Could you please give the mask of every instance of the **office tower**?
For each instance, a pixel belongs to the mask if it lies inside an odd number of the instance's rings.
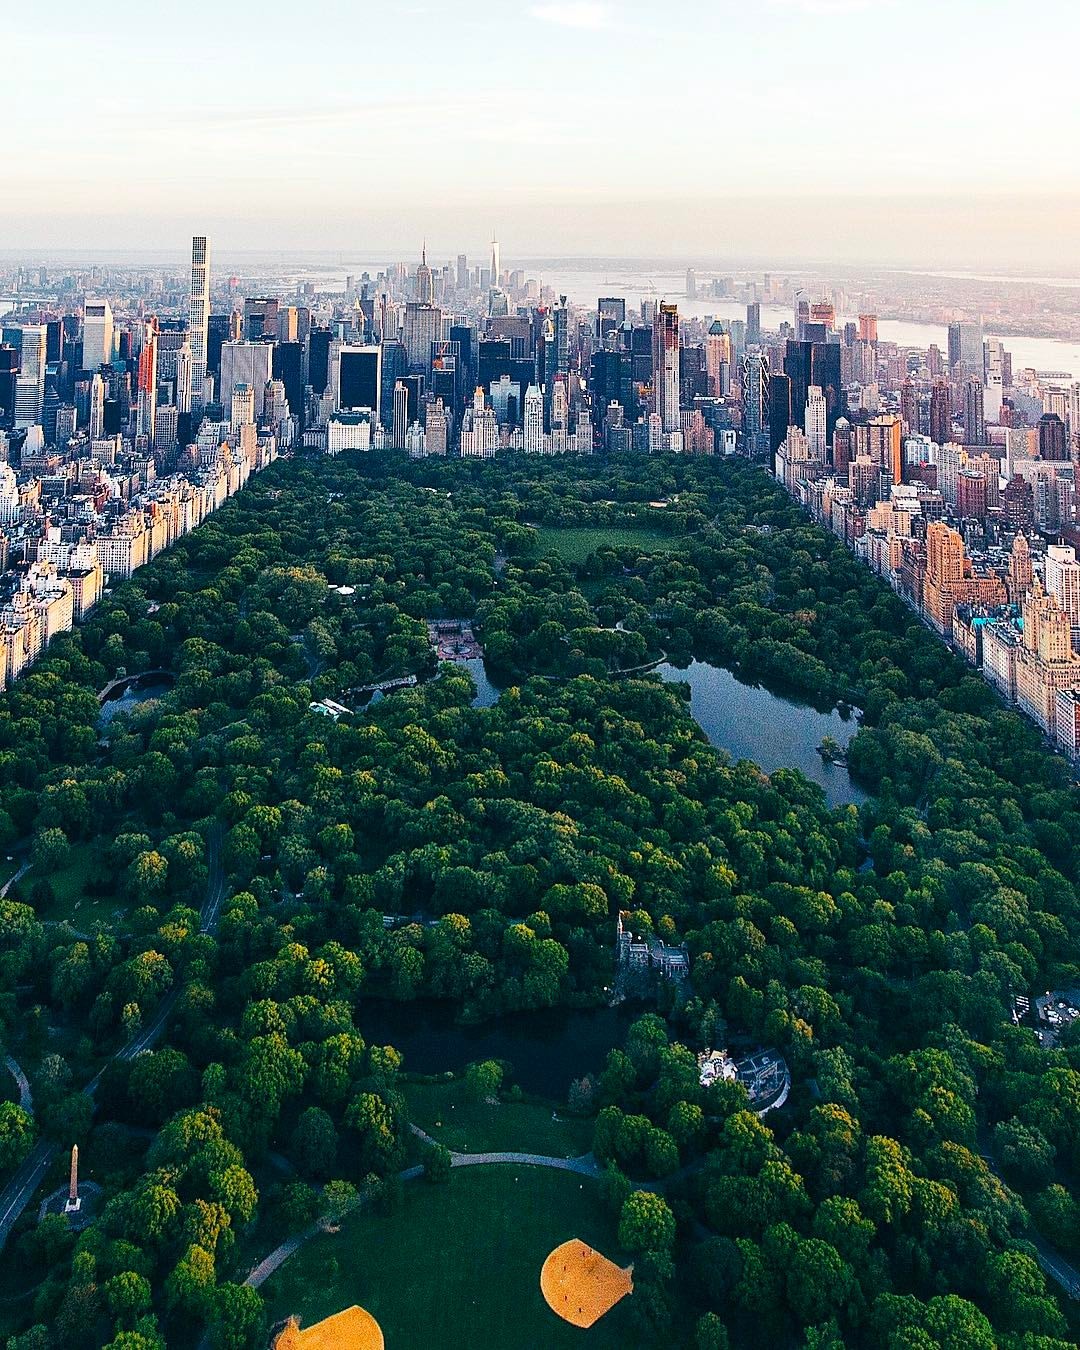
[[[426,454],[446,456],[448,450],[449,434],[449,418],[443,400],[440,398],[428,403],[425,418]]]
[[[430,303],[410,302],[406,307],[403,329],[403,338],[409,371],[426,374],[430,367],[432,347],[442,336],[442,311]]]
[[[770,374],[768,385],[768,410],[769,444],[770,451],[774,455],[785,440],[792,421],[791,394],[791,380],[785,373]]]
[[[219,384],[218,399],[224,410],[231,407],[232,391],[237,384],[249,384],[255,392],[255,411],[257,417],[262,415],[265,388],[272,376],[272,343],[241,341],[223,342],[220,355],[221,373]]]
[[[179,414],[188,414],[192,412],[194,399],[193,392],[194,362],[190,344],[186,337],[176,353],[175,373],[176,406]],[[205,384],[205,360],[203,364],[204,369],[203,384]]]
[[[892,415],[884,415],[870,419],[868,426],[868,448],[871,461],[877,468],[887,470],[893,485],[903,483],[902,438],[902,426],[899,418]]]
[[[1010,554],[1008,592],[1011,603],[1019,605],[1022,601],[1023,597],[1032,586],[1034,575],[1030,547],[1025,533],[1019,532],[1014,539]]]
[[[311,329],[307,342],[307,376],[306,383],[310,385],[315,395],[320,396],[325,390],[329,382],[329,352],[333,335],[331,329],[326,327],[316,327]]]
[[[804,429],[808,444],[809,459],[824,463],[826,458],[827,436],[826,428],[827,418],[826,400],[820,387],[810,386],[805,411]]]
[[[166,453],[175,450],[178,442],[179,411],[175,405],[164,405],[158,407],[156,417],[154,443],[155,450]]]
[[[761,334],[761,306],[759,302],[752,302],[746,306],[746,333],[745,340],[748,345],[755,345],[760,342]]]
[[[697,296],[697,281],[696,274],[693,269],[687,269],[685,287],[687,300],[696,300]]]
[[[152,316],[143,322],[141,334],[141,347],[138,360],[137,381],[136,435],[147,436],[152,443],[154,438],[157,397],[158,361],[158,324],[156,318]]]
[[[302,343],[298,340],[278,342],[273,348],[272,365],[273,378],[282,382],[290,411],[297,416],[303,416],[303,401],[304,378],[303,374],[304,350]]]
[[[469,283],[469,272],[467,255],[458,255],[457,262],[457,286],[459,290],[464,290],[468,289]]]
[[[17,381],[19,366],[19,353],[13,345],[5,342],[0,345],[0,430],[11,430],[14,424]]]
[[[984,392],[982,381],[976,376],[971,376],[965,381],[964,392],[965,424],[965,445],[982,445],[986,443],[984,404],[983,396]]]
[[[1004,488],[1003,498],[1006,517],[1010,529],[1028,534],[1033,533],[1035,528],[1034,495],[1031,483],[1015,473]]]
[[[45,386],[47,333],[44,325],[25,325],[21,331],[20,370],[16,381],[14,429],[20,429],[40,423],[43,409]]]
[[[110,302],[106,299],[101,301],[86,300],[84,304],[82,369],[92,371],[102,365],[110,364],[113,358],[114,340],[113,317]]]
[[[809,388],[813,385],[820,387],[826,399],[827,413],[827,437],[831,440],[841,409],[842,386],[840,365],[841,349],[839,343],[788,340],[785,347],[784,372],[791,378],[791,404],[793,417],[798,418],[805,407]]]
[[[952,439],[952,422],[950,388],[947,381],[943,379],[936,379],[932,387],[930,401],[929,424],[929,434],[931,441],[938,445],[943,445]]]
[[[948,325],[948,355],[950,370],[960,375],[978,375],[981,379],[983,372],[983,338],[981,324],[955,322]]]
[[[876,314],[859,314],[858,319],[858,338],[860,342],[873,343],[878,342],[878,318]]]
[[[400,450],[405,448],[405,440],[408,427],[408,391],[404,382],[400,380],[394,385],[393,398],[392,442],[392,448]]]
[[[206,373],[213,376],[220,383],[221,359],[221,349],[225,342],[239,340],[241,335],[240,318],[234,311],[227,314],[211,314],[208,319],[206,357]],[[193,372],[193,391],[194,389],[194,370]]]
[[[1054,597],[1063,612],[1068,615],[1074,644],[1080,636],[1080,565],[1077,561],[1075,549],[1067,544],[1049,545],[1046,552],[1045,571],[1045,586],[1047,593]]]
[[[725,333],[719,320],[714,320],[709,329],[705,343],[705,367],[707,379],[707,392],[710,397],[724,397],[728,392],[728,381],[732,355],[730,336]]]
[[[246,383],[239,383],[233,386],[230,403],[230,422],[232,431],[237,432],[241,426],[252,425],[255,421],[255,391],[251,385]]]
[[[493,237],[491,243],[491,259],[490,263],[491,285],[496,286],[500,285],[501,271],[501,262],[500,247],[498,242],[493,233]]]
[[[747,351],[743,365],[743,404],[744,426],[747,453],[752,457],[764,454],[768,448],[767,424],[769,405],[769,365],[767,356],[757,348]]]
[[[419,305],[429,307],[434,305],[434,282],[432,272],[426,261],[426,244],[423,249],[421,262],[418,266],[415,277],[415,302]]]
[[[835,325],[835,308],[832,302],[826,299],[822,299],[812,304],[810,311],[810,322],[821,326],[826,333],[831,332]]]
[[[987,506],[987,482],[984,474],[971,468],[964,468],[957,475],[957,496],[956,507],[958,515],[963,519],[985,521]]]
[[[528,453],[540,453],[543,449],[543,396],[539,387],[534,384],[528,387],[524,400],[524,450]]]
[[[609,333],[615,332],[625,324],[626,318],[625,298],[619,297],[599,297],[597,304],[597,323],[596,334],[599,341],[603,345]]]
[[[104,417],[105,385],[99,373],[95,372],[90,382],[88,428],[90,441],[102,439],[104,427]]]
[[[344,411],[370,409],[377,420],[382,414],[382,375],[383,348],[377,345],[356,345],[333,342],[330,347],[329,368],[329,381],[334,409]]]
[[[919,434],[918,404],[916,388],[913,380],[909,378],[903,381],[900,391],[900,413],[905,435],[915,435]]]
[[[666,435],[679,431],[681,425],[679,399],[679,319],[676,305],[661,302],[653,329],[653,410],[660,416],[662,433]]]
[[[196,411],[202,408],[208,364],[208,334],[210,298],[210,249],[207,236],[195,236],[192,241],[191,283],[189,305],[189,339],[191,350],[190,400]]]
[[[1053,461],[1066,461],[1070,459],[1066,425],[1056,413],[1050,412],[1043,414],[1038,423],[1038,435],[1039,457],[1044,460]]]
[[[276,297],[249,297],[244,300],[243,313],[243,337],[248,342],[258,341],[265,337],[276,338],[278,322],[279,302]]]

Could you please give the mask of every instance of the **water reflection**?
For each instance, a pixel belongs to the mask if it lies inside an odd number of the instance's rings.
[[[665,663],[654,671],[666,682],[684,682],[691,688],[690,710],[712,745],[728,750],[734,759],[751,759],[767,773],[783,767],[794,768],[822,787],[830,805],[865,802],[868,796],[853,783],[845,766],[825,763],[816,750],[827,735],[846,748],[858,728],[853,716],[845,718],[838,710],[826,714],[773,693],[764,688],[741,683],[731,671],[704,662],[694,661],[684,670]]]

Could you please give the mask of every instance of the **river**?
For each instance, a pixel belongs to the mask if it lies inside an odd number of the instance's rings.
[[[571,271],[543,276],[544,281],[579,306],[594,308],[600,296],[625,297],[628,308],[637,307],[643,299],[654,301],[665,299],[677,303],[681,316],[714,317],[726,321],[746,318],[746,304],[732,300],[707,299],[687,300],[685,296],[686,271],[657,273],[646,277],[641,272],[612,270],[608,272]],[[1000,338],[1012,355],[1015,372],[1028,368],[1066,373],[1074,379],[1080,378],[1080,342],[1000,334],[990,329],[985,336]],[[948,325],[881,318],[878,323],[879,339],[924,350],[935,343],[944,354],[948,351]],[[791,306],[761,304],[761,322],[766,331],[776,331],[782,322],[794,323]],[[858,316],[837,316],[838,327]]]

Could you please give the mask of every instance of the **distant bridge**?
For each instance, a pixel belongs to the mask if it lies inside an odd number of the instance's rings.
[[[130,688],[136,688],[145,683],[166,679],[175,682],[175,673],[166,669],[154,669],[137,673],[133,675],[119,674],[98,693],[98,701],[102,704],[124,693]]]

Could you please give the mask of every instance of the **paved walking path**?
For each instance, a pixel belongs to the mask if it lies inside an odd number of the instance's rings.
[[[29,1082],[21,1067],[12,1056],[6,1055],[5,1062],[7,1069],[16,1082],[19,1092],[19,1105],[26,1111],[32,1115],[33,1111],[32,1093]]]
[[[451,1150],[451,1167],[503,1165],[532,1166],[570,1172],[596,1179],[601,1173],[600,1165],[591,1153],[572,1158],[563,1158],[537,1154],[511,1152],[463,1153]],[[327,1220],[321,1219],[304,1231],[288,1238],[251,1270],[242,1283],[257,1289],[311,1239],[327,1230]],[[414,1166],[398,1173],[399,1180],[408,1181],[421,1177],[424,1171],[423,1166]],[[433,1144],[437,1142],[417,1125],[409,1123],[411,1132],[425,1143]]]
[[[11,887],[15,884],[30,870],[32,863],[28,860],[23,862],[19,868],[9,880],[2,886],[0,886],[0,899],[6,898]]]

